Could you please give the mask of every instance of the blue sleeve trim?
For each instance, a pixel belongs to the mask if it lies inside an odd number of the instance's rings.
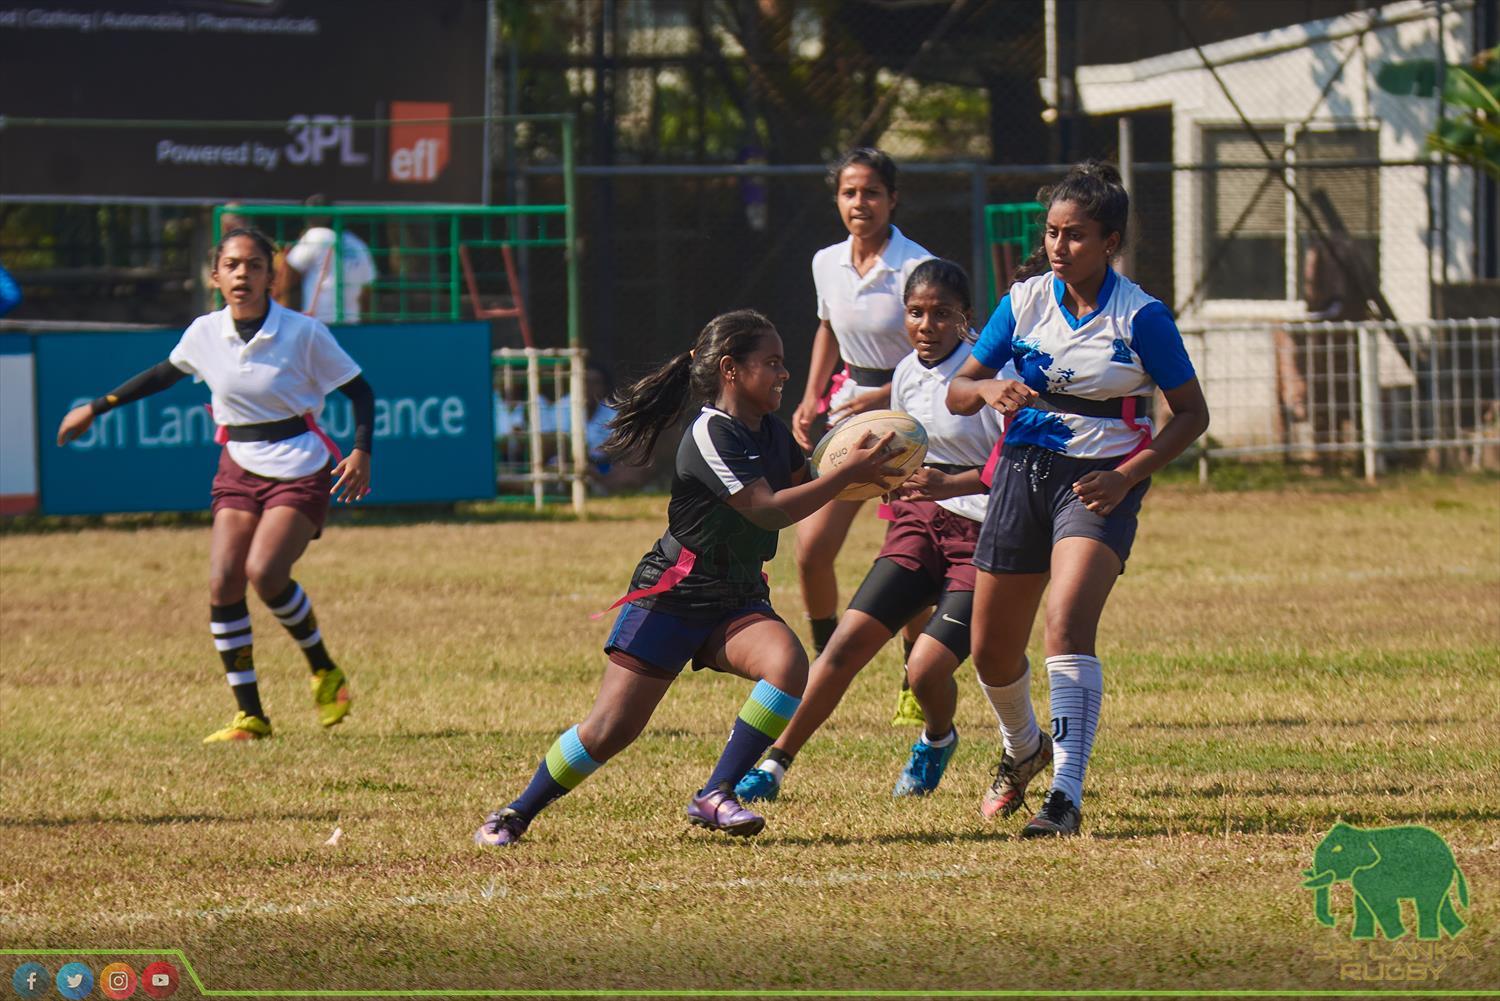
[[[1182,337],[1167,307],[1159,301],[1153,301],[1138,311],[1132,321],[1132,348],[1139,355],[1144,369],[1162,390],[1172,390],[1193,379],[1197,373],[1186,351]]]
[[[1016,327],[1014,310],[1008,293],[1000,301],[996,309],[981,332],[971,354],[982,364],[997,371],[1013,359],[1013,337]]]

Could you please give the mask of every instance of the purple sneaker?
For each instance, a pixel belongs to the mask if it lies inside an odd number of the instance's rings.
[[[694,796],[686,810],[689,821],[694,825],[724,832],[731,835],[748,837],[761,831],[765,824],[764,818],[743,806],[727,786],[721,786],[705,793]]]
[[[509,847],[519,841],[529,825],[529,821],[522,818],[518,812],[508,807],[491,813],[473,835],[473,839],[476,844],[487,847]]]

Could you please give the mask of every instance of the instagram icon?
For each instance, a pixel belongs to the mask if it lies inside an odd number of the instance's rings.
[[[107,998],[116,1000],[130,998],[136,991],[138,981],[136,973],[130,965],[122,962],[116,962],[105,966],[100,972],[98,983],[103,994]]]

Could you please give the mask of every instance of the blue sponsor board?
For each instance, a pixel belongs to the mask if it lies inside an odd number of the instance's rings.
[[[49,333],[35,336],[41,509],[46,514],[205,510],[209,507],[211,482],[219,458],[205,385],[186,379],[166,391],[119,408],[95,420],[88,432],[62,449],[53,444],[57,424],[70,408],[103,394],[132,375],[166,359],[181,333],[174,330],[91,333]],[[362,504],[442,502],[495,496],[489,330],[483,323],[350,326],[333,329],[338,340],[360,366],[377,395],[371,494]],[[354,430],[351,401],[336,391],[328,397],[320,423],[347,453]]]

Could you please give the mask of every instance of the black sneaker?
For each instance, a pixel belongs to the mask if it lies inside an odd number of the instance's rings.
[[[1049,794],[1038,814],[1029,821],[1021,831],[1021,838],[1054,837],[1070,836],[1078,834],[1081,821],[1081,811],[1063,791],[1054,789]]]

